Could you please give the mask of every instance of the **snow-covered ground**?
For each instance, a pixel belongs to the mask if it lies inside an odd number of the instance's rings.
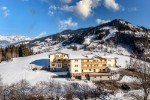
[[[3,83],[11,84],[12,83],[20,81],[21,79],[25,79],[31,83],[32,84],[34,84],[40,81],[47,81],[52,77],[50,76],[57,75],[63,75],[67,73],[65,72],[50,72],[42,70],[32,71],[32,68],[35,67],[47,67],[49,65],[49,61],[48,54],[52,53],[54,52],[47,52],[49,53],[44,53],[30,56],[26,57],[14,58],[13,61],[5,62],[0,63],[0,74],[2,77]],[[120,55],[112,54],[107,54],[96,52],[92,52],[80,50],[78,51],[73,51],[70,49],[60,49],[59,51],[71,54],[70,58],[71,57],[80,57],[84,55],[92,56],[97,55],[105,57],[117,57],[117,65],[122,67],[123,69],[126,65],[126,61],[129,61],[129,57]],[[67,80],[62,79],[58,79],[58,80],[65,81]],[[57,51],[53,51],[56,52],[58,52]]]
[[[143,90],[132,90],[126,93],[122,91],[115,92],[117,93],[115,95],[111,95],[107,97],[106,96],[106,100],[142,100],[141,97],[143,97],[144,93]],[[148,100],[150,100],[150,94],[148,97]],[[138,97],[138,99],[136,98],[134,97]]]
[[[9,84],[13,83],[18,82],[23,79],[25,79],[31,83],[32,84],[34,84],[40,81],[47,81],[52,77],[50,76],[57,75],[62,75],[66,74],[65,72],[61,73],[63,72],[56,72],[54,73],[42,70],[32,71],[31,67],[47,67],[49,65],[49,61],[48,54],[50,53],[42,53],[44,54],[40,54],[26,57],[14,58],[13,61],[7,62],[2,62],[0,65],[0,74],[2,78],[3,83]]]
[[[119,82],[121,83],[125,83],[123,82],[128,83],[132,83],[133,82],[140,83],[140,80],[139,79],[135,77],[127,76],[126,75],[124,76],[123,77]]]
[[[131,57],[121,55],[105,53],[96,52],[84,51],[83,50],[73,51],[70,49],[58,49],[58,50],[54,50],[51,52],[44,53],[30,56],[26,57],[14,58],[13,61],[5,62],[0,63],[0,74],[2,78],[3,83],[8,85],[14,83],[18,82],[23,79],[26,79],[31,85],[35,85],[37,83],[41,81],[45,81],[47,82],[51,80],[54,80],[54,82],[58,82],[62,84],[68,84],[74,82],[78,82],[78,83],[83,85],[87,85],[93,88],[96,88],[95,84],[91,82],[87,81],[86,82],[82,81],[70,81],[64,78],[52,78],[52,76],[62,75],[66,75],[68,73],[66,72],[50,72],[43,70],[32,71],[32,68],[35,67],[41,68],[43,67],[47,67],[49,64],[49,60],[48,55],[55,52],[60,52],[67,53],[72,56],[69,57],[72,58],[79,58],[85,56],[91,57],[95,55],[96,55],[108,58],[111,57],[116,57],[117,59],[117,66],[121,66],[119,68],[115,68],[116,71],[116,69],[118,70],[121,68],[125,68],[126,66],[126,62],[129,62],[130,58]],[[125,93],[122,91],[116,91],[115,95],[110,95],[106,97],[106,100],[134,100],[133,98],[128,96],[128,94],[134,94],[132,93],[143,96],[143,91],[141,90],[132,90],[127,93]],[[127,83],[135,82],[139,82],[139,79],[129,76],[125,76],[118,82],[122,83],[126,82]],[[138,94],[139,92],[140,91],[141,91],[140,94]],[[54,48],[56,49],[56,47]]]

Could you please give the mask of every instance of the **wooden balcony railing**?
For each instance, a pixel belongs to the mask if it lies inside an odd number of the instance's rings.
[[[83,61],[80,63],[85,64],[107,64],[107,62],[106,61],[96,62],[83,62]]]
[[[107,72],[109,73],[89,73],[89,76],[111,76],[111,73]]]
[[[66,61],[60,60],[62,61],[53,61],[53,63],[70,63],[70,61]]]
[[[83,69],[104,69],[108,67],[106,66],[87,66],[89,67],[85,66],[80,67]]]

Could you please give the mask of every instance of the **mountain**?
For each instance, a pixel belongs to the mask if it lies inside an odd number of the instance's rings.
[[[21,42],[33,40],[29,37],[23,36],[1,36],[0,34],[0,46],[5,46],[16,43]]]
[[[150,29],[134,25],[122,19],[116,19],[106,23],[102,24],[95,27],[83,28],[75,30],[66,30],[62,32],[45,37],[34,40],[29,43],[29,46],[34,47],[32,48],[36,50],[34,51],[43,51],[41,52],[49,51],[52,49],[70,48],[71,48],[72,45],[78,46],[78,49],[83,49],[88,50],[105,52],[122,54],[125,55],[138,55],[142,56],[142,55],[147,53],[150,50],[147,48],[147,44],[148,46],[150,42]]]

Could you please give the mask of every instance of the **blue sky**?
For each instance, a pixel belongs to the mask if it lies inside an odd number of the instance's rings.
[[[19,35],[34,37],[41,37],[45,35],[48,35],[56,33],[62,31],[66,29],[76,29],[86,27],[95,26],[109,21],[118,18],[123,19],[132,23],[136,25],[143,26],[147,28],[150,28],[150,8],[149,3],[150,5],[150,0],[0,0],[0,35],[8,36],[9,35]]]

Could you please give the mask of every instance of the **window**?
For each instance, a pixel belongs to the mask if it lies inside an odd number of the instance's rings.
[[[95,72],[96,72],[95,68],[94,71]]]
[[[108,59],[108,61],[111,61],[111,59]]]
[[[64,66],[67,66],[69,64],[64,64]]]
[[[75,62],[78,62],[78,60],[75,60]]]
[[[91,69],[88,70],[91,71]]]
[[[93,64],[89,65],[92,66],[92,65]]]
[[[78,65],[75,65],[75,67],[78,67]]]
[[[108,67],[111,67],[111,64],[108,64]]]
[[[58,64],[58,67],[61,67],[61,64]]]
[[[52,64],[52,66],[55,66],[55,64]]]
[[[75,70],[75,72],[78,72],[78,70]]]
[[[103,59],[102,62],[106,61],[107,60]]]
[[[101,72],[101,69],[99,69],[99,72]]]
[[[58,61],[61,61],[61,59],[58,59]]]
[[[103,64],[103,66],[106,66],[106,64]]]

